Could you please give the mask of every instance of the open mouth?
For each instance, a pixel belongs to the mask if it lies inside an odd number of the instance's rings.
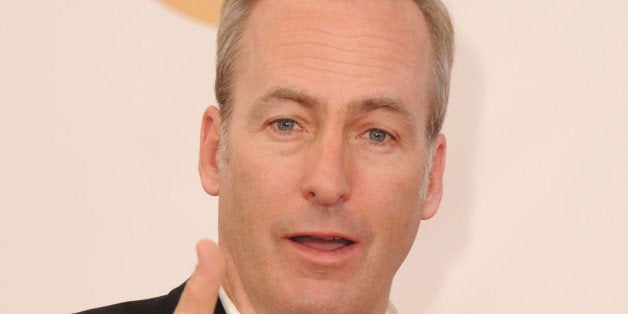
[[[300,244],[317,250],[324,251],[333,251],[345,247],[352,245],[354,242],[350,240],[339,237],[332,236],[330,237],[303,236],[302,236],[291,237],[290,240]]]

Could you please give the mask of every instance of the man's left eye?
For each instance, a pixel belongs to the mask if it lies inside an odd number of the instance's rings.
[[[275,121],[277,129],[281,131],[291,131],[295,129],[296,123],[294,120],[286,119],[283,119]]]
[[[388,133],[384,131],[376,129],[371,129],[373,130],[369,130],[368,133],[369,139],[378,142],[383,142],[387,139],[388,135]]]

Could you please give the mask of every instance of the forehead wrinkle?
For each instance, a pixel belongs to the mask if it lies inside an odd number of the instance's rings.
[[[278,34],[272,34],[277,41],[276,47],[295,45],[316,45],[337,48],[333,43],[341,44],[352,48],[343,49],[348,52],[364,53],[365,49],[368,51],[379,50],[385,52],[394,46],[397,54],[391,56],[397,56],[400,49],[411,54],[415,53],[414,49],[410,43],[416,40],[402,39],[404,40],[392,40],[400,35],[389,35],[385,36],[366,32],[364,35],[351,35],[344,36],[333,32],[312,28],[305,28],[301,29],[286,30]]]
[[[293,57],[286,57],[287,60],[293,59],[298,60],[308,60],[315,63],[326,62],[331,64],[340,65],[359,67],[379,70],[391,73],[396,75],[400,75],[400,73],[394,70],[389,68],[382,65],[377,65],[356,61],[343,61],[326,57],[310,56],[297,56]],[[329,70],[328,72],[339,74],[343,74],[338,72]],[[364,57],[363,59],[368,59],[368,57]],[[366,75],[362,77],[371,77]],[[314,69],[313,67],[309,67],[310,69]],[[301,65],[302,66],[308,68],[308,67]]]
[[[250,121],[257,121],[269,107],[277,103],[289,101],[296,103],[308,109],[315,111],[325,110],[322,101],[302,91],[287,87],[280,87],[273,89],[256,100],[255,100],[252,107],[247,114],[247,119]]]
[[[284,60],[298,60],[305,59],[320,65],[319,60],[333,64],[353,66],[380,70],[399,75],[400,69],[408,69],[409,59],[414,58],[421,59],[424,54],[424,47],[420,47],[420,53],[413,52],[411,48],[388,38],[384,39],[373,35],[354,36],[348,38],[364,38],[364,41],[347,42],[343,37],[324,32],[325,37],[314,36],[306,31],[287,31],[281,36],[276,36],[276,42],[272,45],[272,49],[277,50],[277,55],[281,55]],[[394,62],[398,67],[391,67],[390,62]],[[310,30],[315,33],[322,31]],[[380,41],[375,45],[373,41]],[[392,50],[391,46],[398,46]],[[292,32],[299,36],[293,36]],[[309,34],[305,36],[300,33]]]

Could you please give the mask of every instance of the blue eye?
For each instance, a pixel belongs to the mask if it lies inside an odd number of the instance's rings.
[[[377,142],[384,142],[386,139],[388,135],[387,133],[381,130],[374,129],[368,131],[370,139]]]
[[[284,131],[291,131],[295,128],[296,122],[293,120],[285,119],[280,120],[276,121],[276,125],[279,130]]]

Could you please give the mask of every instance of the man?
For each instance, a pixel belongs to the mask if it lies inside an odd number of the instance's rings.
[[[98,309],[94,313],[154,312],[205,313],[216,311],[251,313],[394,313],[389,297],[393,277],[413,244],[420,221],[434,216],[440,202],[445,155],[445,138],[440,132],[447,100],[453,45],[453,32],[446,10],[437,0],[386,0],[341,1],[263,0],[255,1],[227,0],[223,9],[219,31],[216,94],[221,110],[209,106],[203,117],[199,170],[203,187],[210,195],[219,195],[219,245],[205,239],[197,245],[199,261],[195,271],[186,284],[164,297]]]

